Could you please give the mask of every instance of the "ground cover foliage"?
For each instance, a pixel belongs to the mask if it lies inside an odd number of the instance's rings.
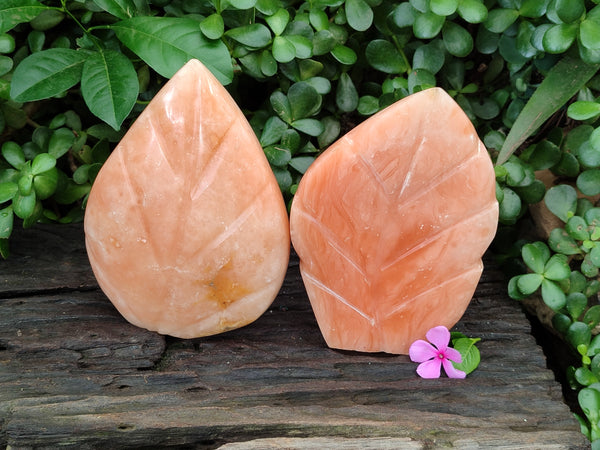
[[[596,204],[600,195],[600,103],[597,99],[600,88],[600,7],[593,0],[177,0],[1,0],[0,11],[0,255],[8,258],[12,228],[44,222],[68,222],[82,220],[86,197],[97,173],[120,138],[169,77],[190,58],[200,59],[226,87],[243,110],[258,137],[287,202],[291,200],[300,179],[316,156],[345,132],[383,108],[412,93],[434,86],[443,87],[463,108],[476,127],[496,165],[497,197],[500,203],[499,231],[494,247],[500,262],[510,273],[509,294],[516,299],[538,297],[551,312],[550,325],[571,347],[582,363],[569,369],[568,376],[579,397],[581,430],[600,449],[600,342],[596,329],[599,323],[600,211]]]

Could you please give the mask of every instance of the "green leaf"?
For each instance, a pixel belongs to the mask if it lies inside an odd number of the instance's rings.
[[[200,22],[200,28],[203,34],[209,39],[213,40],[221,38],[224,32],[224,21],[221,15],[217,13],[213,13]]]
[[[581,241],[589,239],[590,235],[588,231],[588,225],[586,221],[582,217],[578,216],[570,217],[565,225],[565,229],[568,234],[573,238]]]
[[[473,49],[473,40],[470,33],[459,25],[449,21],[444,24],[442,31],[443,41],[446,48],[450,54],[461,58],[467,56]]]
[[[122,123],[132,110],[138,95],[139,85],[136,72],[131,62],[126,56],[119,52],[111,50],[107,50],[93,53],[86,61],[83,68],[81,87],[83,97],[91,112],[118,131]]]
[[[458,0],[430,0],[430,8],[432,12],[441,16],[448,16],[453,14],[457,10],[458,6]]]
[[[289,22],[290,16],[288,10],[281,8],[276,13],[271,16],[265,18],[265,20],[275,35],[278,36],[282,34],[286,27]]]
[[[582,44],[587,48],[592,50],[596,50],[600,49],[600,23],[594,20],[586,19],[581,22],[579,32],[579,36]]]
[[[581,264],[581,268],[580,269],[583,274],[587,277],[590,278],[594,278],[598,275],[599,271],[597,266],[592,262],[590,254],[586,254]]]
[[[339,45],[337,40],[329,30],[322,30],[314,34],[313,41],[313,51],[314,55],[322,55],[332,51],[335,47]],[[356,54],[355,59],[356,61]]]
[[[256,9],[263,14],[268,15],[274,14],[281,6],[280,0],[257,0],[255,4]]]
[[[292,158],[289,164],[292,167],[300,173],[304,174],[310,165],[314,162],[315,158],[311,156],[300,156]]]
[[[544,139],[538,143],[530,154],[527,161],[534,170],[542,170],[551,168],[558,163],[561,157],[561,151],[559,147],[550,141]]]
[[[600,409],[600,393],[597,389],[585,387],[580,390],[578,394],[578,401],[580,406],[590,421],[598,422]]]
[[[524,262],[531,270],[537,274],[543,274],[545,266],[550,257],[548,249],[543,244],[539,243],[535,243],[533,244],[526,244],[522,247],[521,252],[522,257]]]
[[[587,386],[592,384],[598,382],[598,380],[590,370],[586,367],[578,367],[575,372],[575,380],[582,385]],[[579,349],[586,346],[580,345]]]
[[[300,131],[311,136],[315,137],[320,135],[324,131],[324,127],[321,122],[315,119],[299,119],[292,122],[291,126]]]
[[[60,158],[63,155],[70,149],[73,144],[75,137],[72,131],[66,128],[60,128],[55,130],[50,137],[48,145],[48,154],[52,157],[56,159]]]
[[[542,82],[533,94],[517,118],[512,127],[497,159],[497,164],[501,164],[536,130],[555,112],[559,109],[585,85],[597,71],[600,65],[591,65],[570,56],[564,56],[547,74]]]
[[[11,205],[0,210],[0,239],[8,239],[12,233],[14,220],[13,209]],[[1,255],[5,258],[6,256],[3,251]]]
[[[328,94],[331,90],[331,84],[329,80],[325,78],[321,77],[314,77],[304,80],[312,86],[319,94],[324,95]]]
[[[408,80],[408,88],[411,93],[417,92],[419,90],[427,89],[431,87],[435,86],[436,80],[434,75],[424,69],[414,69],[409,73]]]
[[[565,280],[569,279],[571,271],[568,262],[567,256],[562,254],[554,254],[548,261],[545,266],[543,274],[545,278],[550,280],[557,281]]]
[[[375,39],[368,44],[365,50],[365,56],[369,64],[374,68],[382,72],[390,74],[396,74],[408,71],[408,68],[402,57],[394,45],[387,40],[379,39]]]
[[[41,31],[45,31],[50,29],[56,26],[64,19],[65,15],[61,11],[54,9],[47,10],[43,10],[40,14],[30,21],[30,25],[34,30]],[[70,43],[66,36],[61,36],[55,41],[55,43],[66,38],[67,46],[59,45],[54,46],[57,47],[70,48]]]
[[[13,66],[13,61],[10,57],[2,55],[1,57],[0,55],[0,76],[2,76],[6,74],[12,70]],[[8,99],[8,96],[5,98]]]
[[[288,128],[287,124],[277,117],[276,116],[272,116],[267,119],[260,138],[260,142],[261,146],[265,147],[276,143],[280,141],[284,133]]]
[[[23,219],[29,218],[34,212],[36,204],[36,196],[33,190],[29,195],[25,195],[17,194],[13,199],[12,205],[14,214]]]
[[[375,113],[379,110],[379,100],[375,97],[367,95],[368,96],[363,96],[359,98],[359,102],[357,107],[357,111],[362,115],[367,115],[367,116],[371,115]]]
[[[557,332],[563,335],[567,333],[569,326],[573,323],[569,316],[561,313],[555,313],[551,320],[552,325]]]
[[[329,19],[326,13],[323,10],[312,8],[309,13],[309,19],[310,23],[316,31],[324,30],[329,28]]]
[[[346,0],[345,5],[346,18],[351,28],[358,31],[365,31],[372,25],[374,15],[373,11],[367,2],[363,0]]]
[[[20,169],[26,163],[25,155],[22,149],[19,145],[12,141],[8,141],[3,144],[1,150],[2,155],[8,163],[16,169]]]
[[[485,5],[479,0],[460,0],[458,7],[458,12],[461,17],[467,22],[472,23],[480,23],[486,20],[488,16],[488,11]]]
[[[276,113],[284,122],[288,123],[292,122],[292,111],[290,103],[287,96],[280,91],[276,91],[271,94],[270,98],[270,102],[273,109]]]
[[[6,202],[10,200],[15,196],[18,191],[18,186],[15,182],[8,181],[0,183],[0,203]],[[0,238],[2,237],[0,234]]]
[[[583,322],[587,324],[591,328],[593,328],[600,323],[600,305],[594,305],[586,311],[584,315]],[[593,339],[596,341],[600,344],[600,340]]]
[[[313,56],[312,41],[306,37],[301,35],[286,35],[285,37],[295,48],[296,58],[304,60]],[[321,64],[320,62],[314,61],[314,63]],[[304,61],[299,61],[300,63]]]
[[[591,250],[589,254],[591,262],[597,267],[600,267],[600,246],[596,245]]]
[[[596,227],[600,226],[600,208],[596,207],[592,207],[584,212],[584,218],[588,224],[588,225]]]
[[[519,196],[511,189],[507,187],[502,188],[503,195],[503,199],[499,206],[499,219],[501,223],[508,224],[514,224],[521,211],[522,204]]]
[[[32,166],[31,167],[33,175],[38,175],[44,172],[48,171],[56,166],[56,158],[47,153],[41,153],[34,158],[32,162]]]
[[[287,192],[290,188],[293,182],[292,176],[288,170],[280,168],[274,167],[272,170],[278,183],[279,187],[282,192]]]
[[[400,28],[411,26],[413,26],[417,16],[417,11],[413,8],[411,4],[407,2],[397,4],[397,5],[394,9],[392,16],[392,19],[395,25]]]
[[[577,36],[578,27],[577,24],[557,24],[548,29],[545,33],[542,40],[543,47],[546,52],[555,54],[564,53],[572,44]]]
[[[429,1],[427,0],[409,0],[411,5],[417,10],[423,13],[427,12],[429,9]]]
[[[535,31],[535,26],[527,21],[522,21],[519,25],[516,40],[516,49],[521,56],[525,58],[530,58],[536,55],[538,51],[531,42],[533,35]]]
[[[127,19],[133,17],[136,13],[137,9],[133,1],[134,0],[92,0],[95,4],[107,12],[120,19]]]
[[[338,119],[332,116],[327,116],[322,119],[321,122],[324,127],[324,131],[318,137],[318,144],[320,148],[324,148],[328,146],[336,140],[340,133],[341,129],[341,125]]]
[[[263,50],[259,57],[260,70],[265,76],[270,77],[277,73],[278,66],[277,62],[273,57],[272,53],[267,50]],[[255,55],[252,53],[247,56]]]
[[[269,163],[273,166],[278,167],[285,168],[291,159],[292,156],[290,151],[285,148],[273,146],[269,146],[263,149]]]
[[[561,155],[561,158],[557,165],[553,167],[552,172],[559,176],[563,176],[574,177],[579,173],[580,169],[579,163],[576,157],[572,154],[563,152]]]
[[[518,11],[512,9],[500,8],[489,10],[488,16],[483,25],[490,31],[497,33],[502,33],[515,22],[519,15]]]
[[[521,197],[522,201],[528,204],[533,204],[542,201],[546,191],[546,187],[542,181],[536,179],[530,184],[522,187],[518,186],[513,188],[517,194]]]
[[[221,6],[226,7],[227,5],[228,4],[232,6],[236,9],[243,10],[251,9],[252,8],[256,5],[257,1],[258,0],[224,0],[224,4]]]
[[[165,78],[169,78],[187,62],[191,59],[198,59],[209,69],[222,84],[229,84],[233,78],[233,68],[229,51],[223,42],[219,40],[214,41],[208,40],[204,37],[196,20],[185,18],[143,16],[132,18],[115,24],[111,26],[121,42],[140,57],[150,66]]]
[[[577,101],[568,106],[567,115],[571,118],[575,120],[586,120],[597,117],[600,113],[600,103],[593,101]]]
[[[590,169],[582,172],[578,177],[576,182],[578,188],[584,195],[593,196],[600,194],[600,169]]]
[[[7,34],[0,34],[0,53],[12,53],[15,49],[15,41],[13,37],[11,35]]]
[[[271,33],[267,27],[258,23],[253,24],[247,25],[231,29],[225,32],[225,35],[245,46],[252,48],[263,48],[271,42]]]
[[[566,334],[567,341],[575,348],[582,344],[589,346],[591,339],[591,330],[585,323],[581,322],[575,321],[569,327]]]
[[[33,182],[33,186],[37,199],[42,200],[46,199],[52,196],[56,190],[58,182],[58,171],[55,167],[34,177]]]
[[[331,51],[331,55],[339,62],[343,64],[350,65],[354,64],[357,60],[357,56],[355,52],[350,48],[346,46],[340,44],[335,46]]]
[[[435,74],[443,67],[445,60],[445,55],[443,50],[440,46],[433,43],[421,45],[414,51],[412,69],[427,69],[430,73]]]
[[[519,290],[522,294],[527,296],[532,294],[539,288],[542,283],[544,279],[542,275],[535,273],[530,273],[519,276],[517,280],[517,286]]]
[[[485,97],[481,99],[473,99],[469,101],[474,114],[478,117],[485,120],[489,120],[496,117],[500,114],[500,108],[496,102],[492,98]]]
[[[462,359],[462,363],[452,363],[456,369],[464,371],[467,375],[472,372],[478,367],[481,359],[479,349],[474,345],[481,339],[477,338],[459,338],[453,342],[453,348],[457,350],[461,355]]]
[[[568,295],[566,299],[566,307],[573,320],[577,320],[578,317],[583,313],[587,306],[587,299],[585,295],[579,292],[575,292]]]
[[[88,56],[87,51],[79,51],[70,49],[54,48],[34,53],[23,60],[15,70],[11,86],[11,97],[20,102],[29,102],[48,98],[62,93],[76,84],[80,81],[84,62]]]
[[[272,50],[273,56],[275,60],[282,63],[286,63],[292,61],[296,56],[296,49],[292,42],[289,41],[286,37],[280,36],[276,36],[273,41]]]
[[[445,17],[436,14],[432,12],[426,12],[426,13],[418,15],[415,20],[413,26],[413,31],[415,36],[420,39],[431,39],[438,35],[444,25]]]
[[[10,30],[20,23],[29,22],[37,16],[43,11],[51,9],[51,8],[42,4],[35,0],[3,0],[0,5],[0,34]]]
[[[293,121],[311,116],[317,113],[321,105],[321,97],[312,85],[306,82],[298,82],[289,87],[287,96],[290,104],[292,115],[292,119]]]
[[[582,165],[587,168],[595,168],[600,166],[600,148],[593,147],[591,138],[590,141],[583,143],[579,149],[578,148],[577,156]]]
[[[537,18],[543,16],[546,12],[547,7],[550,0],[523,0],[521,3],[521,7],[519,10],[519,14],[524,17],[533,18]]]
[[[20,195],[25,196],[29,196],[33,188],[33,176],[29,170],[23,170],[22,174],[17,183]]]
[[[518,289],[518,280],[524,275],[519,275],[511,278],[509,281],[507,288],[508,295],[515,300],[523,300],[529,296],[524,294]]]
[[[573,186],[561,184],[550,188],[546,193],[544,201],[550,211],[564,222],[566,222],[571,214],[575,213],[577,205],[577,193]]]
[[[541,290],[542,298],[545,304],[555,311],[557,311],[564,307],[566,302],[566,296],[557,283],[547,279],[542,280],[542,286]]]
[[[344,112],[349,112],[353,111],[357,108],[359,99],[358,93],[354,84],[350,76],[346,73],[342,73],[340,77],[336,91],[336,103],[339,109]]]
[[[579,19],[585,12],[585,5],[583,0],[554,0],[554,6],[556,13],[561,20],[566,23],[571,23]]]

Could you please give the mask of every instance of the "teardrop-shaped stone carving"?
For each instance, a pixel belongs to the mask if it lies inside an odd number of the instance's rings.
[[[283,281],[289,256],[289,229],[287,211],[277,183],[258,141],[242,112],[224,88],[198,60],[191,60],[163,87],[135,122],[100,170],[90,193],[85,215],[86,246],[91,264],[99,285],[123,316],[135,325],[164,334],[185,338],[211,335],[243,326],[255,320],[270,306]]]
[[[394,104],[362,123],[332,145],[313,163],[302,179],[293,201],[290,218],[292,243],[300,258],[301,273],[320,328],[328,345],[339,349],[406,354],[412,341],[423,338],[430,328],[440,325],[452,327],[462,316],[474,292],[482,271],[481,257],[495,234],[498,216],[498,206],[495,196],[495,177],[490,157],[464,112],[442,89],[434,88],[410,96]]]

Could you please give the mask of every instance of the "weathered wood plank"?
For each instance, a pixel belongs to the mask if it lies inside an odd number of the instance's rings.
[[[481,337],[482,365],[465,380],[422,380],[415,375],[416,365],[405,356],[328,350],[321,336],[302,285],[296,259],[292,259],[284,285],[273,306],[258,320],[249,326],[217,336],[191,340],[170,339],[135,327],[123,320],[94,283],[84,251],[81,229],[48,227],[40,231],[48,242],[55,242],[57,255],[38,258],[36,246],[22,247],[16,242],[15,258],[0,266],[3,281],[0,285],[0,443],[15,448],[53,448],[60,446],[75,448],[190,447],[199,448],[398,448],[428,448],[446,445],[463,448],[588,448],[586,441],[562,399],[561,391],[530,331],[530,325],[517,304],[506,297],[502,275],[491,267],[486,270],[474,299],[457,329],[471,336]],[[73,271],[51,270],[49,261],[60,267],[77,266]]]

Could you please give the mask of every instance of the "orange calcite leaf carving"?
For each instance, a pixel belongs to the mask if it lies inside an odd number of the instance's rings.
[[[92,267],[101,288],[125,318],[135,325],[177,337],[188,338],[210,335],[246,325],[260,316],[271,304],[283,281],[289,257],[289,228],[287,212],[277,183],[258,141],[244,116],[228,93],[200,62],[192,59],[160,91],[139,117],[103,166],[95,181],[88,200],[85,217],[86,246]]]
[[[498,206],[495,196],[495,176],[490,158],[469,120],[457,104],[442,89],[434,88],[410,96],[392,105],[361,124],[331,146],[311,166],[302,179],[292,205],[290,218],[292,243],[300,258],[301,273],[320,328],[328,345],[339,349],[407,354],[411,343],[417,339],[422,339],[430,328],[440,325],[452,327],[462,316],[474,292],[482,271],[481,257],[495,234],[498,216]]]

